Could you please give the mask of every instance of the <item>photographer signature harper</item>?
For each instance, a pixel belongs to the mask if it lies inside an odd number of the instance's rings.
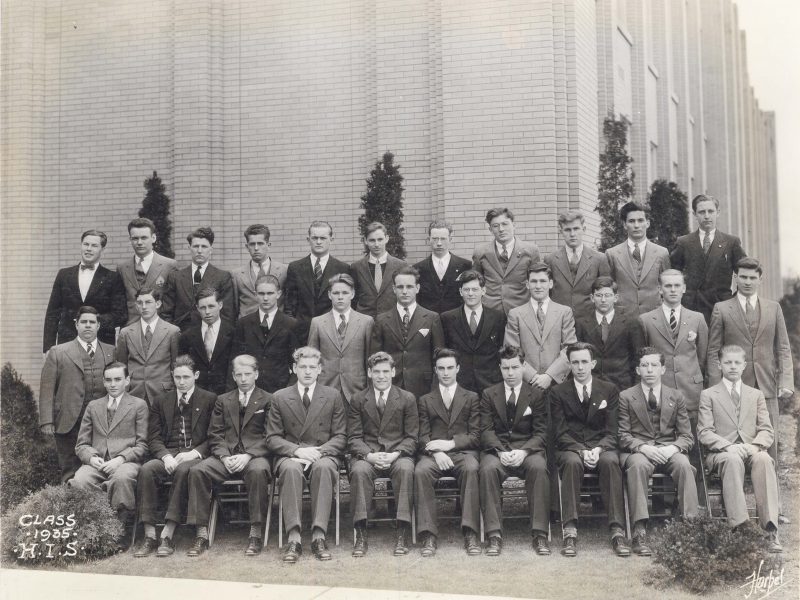
[[[783,567],[777,575],[773,575],[773,569],[770,569],[768,574],[762,575],[762,568],[764,561],[762,560],[759,565],[757,570],[755,570],[747,577],[745,583],[739,588],[749,588],[744,598],[747,599],[753,597],[757,600],[767,597],[788,583],[784,578],[784,571]]]

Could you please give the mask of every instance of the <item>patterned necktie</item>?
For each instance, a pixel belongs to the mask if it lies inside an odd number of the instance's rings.
[[[736,409],[737,421],[740,413],[740,395],[736,388],[735,384],[731,389],[731,397]]]
[[[583,385],[583,390],[582,388],[583,396],[582,400],[584,403],[588,403],[589,399],[589,394],[588,389],[586,385]]]
[[[704,254],[708,254],[711,244],[710,233],[706,232],[708,233],[705,233],[702,245],[703,250]]]
[[[86,350],[88,355],[90,359],[94,359],[95,352],[91,342],[88,342]]]
[[[107,420],[109,425],[112,423],[118,407],[118,398],[113,398],[110,403],[110,405],[107,409]]]
[[[446,269],[444,265],[444,261],[440,259],[435,259],[435,268],[437,276],[440,281],[445,277]]]
[[[180,410],[182,411],[184,407],[188,404],[187,394],[184,391],[181,396],[179,406]]]
[[[410,319],[410,315],[409,308],[405,306],[402,322],[403,329],[403,333],[404,337],[408,335],[408,331]]]
[[[656,397],[654,393],[653,388],[649,388],[648,397],[648,407],[651,411],[655,411],[658,407],[658,403]]]
[[[755,312],[754,308],[751,303],[750,299],[745,299],[745,314],[748,327],[752,338],[755,338],[756,334]]]
[[[446,409],[449,411],[452,403],[452,398],[449,392],[449,388],[444,387],[442,393],[442,399]]]
[[[478,325],[476,311],[472,310],[471,313],[469,324],[470,330],[473,337],[476,333]]]
[[[303,405],[306,412],[308,412],[310,405],[311,400],[310,399],[309,394],[308,396],[309,389],[308,387],[304,387],[304,391],[302,399]]]
[[[210,360],[212,356],[214,347],[213,331],[210,325],[207,329],[203,339],[208,359]]]
[[[247,395],[244,393],[240,392],[239,396],[240,412],[244,412],[247,406]]]
[[[384,391],[379,391],[379,397],[377,403],[377,407],[380,419],[384,418],[383,417],[386,402],[384,394]]]
[[[376,262],[374,265],[374,284],[376,291],[380,291],[382,283],[382,270],[380,262]]]
[[[507,400],[506,404],[507,416],[507,426],[509,431],[513,430],[513,426],[516,410],[516,398],[515,394],[514,389],[511,389],[511,392]]]
[[[634,245],[634,249],[632,255],[633,259],[638,263],[640,264],[642,259],[638,244],[639,243],[635,244]]]
[[[322,276],[321,260],[320,257],[317,257],[316,262],[314,266],[314,274],[315,282],[317,285],[321,282]]]
[[[536,312],[536,316],[539,328],[540,335],[542,333],[545,319],[545,314],[543,310],[543,304],[542,300],[537,302],[538,306]]]
[[[569,266],[571,273],[573,277],[577,274],[578,262],[577,252],[574,250],[570,253],[569,260]]]
[[[135,260],[135,274],[137,282],[140,286],[145,282],[146,274],[144,270],[143,263],[142,259],[137,257]]]
[[[610,326],[606,315],[603,315],[601,322],[601,338],[604,344],[607,341],[609,333]]]
[[[505,244],[501,244],[502,248],[501,255],[500,253],[500,258],[501,260],[504,264],[508,262],[509,258],[509,256],[507,248]]]
[[[150,345],[152,338],[152,331],[150,325],[148,324],[145,331],[143,348],[146,355],[149,351]]]
[[[673,338],[677,338],[678,328],[678,322],[676,318],[674,307],[673,309],[670,309],[669,326],[673,336]]]
[[[340,314],[340,322],[337,328],[337,331],[340,338],[344,338],[346,330],[347,324],[344,314]]]
[[[269,331],[268,315],[265,313],[263,318],[261,322],[261,327],[265,336]]]

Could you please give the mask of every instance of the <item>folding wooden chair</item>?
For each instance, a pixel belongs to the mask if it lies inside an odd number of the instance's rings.
[[[229,510],[228,522],[232,524],[249,524],[246,507],[248,503],[248,494],[243,479],[232,479],[215,486],[212,498],[212,504],[208,527],[209,533],[209,548],[213,545],[220,512],[224,512],[229,505],[233,510]],[[263,547],[267,546],[268,542],[273,500],[275,492],[275,482],[274,478],[269,487],[269,500],[263,540]]]

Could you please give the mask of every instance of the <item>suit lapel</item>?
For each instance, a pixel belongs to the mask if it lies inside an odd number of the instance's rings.
[[[340,345],[340,349],[344,351],[360,331],[364,324],[363,320],[357,312],[351,310],[350,319],[346,328],[344,338]],[[336,340],[338,344],[338,333],[337,331]]]
[[[554,253],[554,264],[566,279],[566,280],[573,283],[573,276],[570,270],[565,248],[561,247]]]
[[[627,272],[628,276],[634,281],[638,281],[638,277],[632,261],[631,254],[628,249],[627,240],[617,246],[618,257],[620,258],[619,263],[623,270]]]
[[[443,422],[448,423],[450,420],[455,403],[455,399],[454,397],[451,406],[451,415],[449,415],[444,405],[444,402],[441,396],[441,391],[439,385],[436,385],[434,394],[435,400],[433,403],[433,408]],[[458,396],[458,390],[455,395]]]
[[[84,301],[88,303],[89,299],[95,294],[102,285],[105,278],[108,272],[106,268],[98,264],[85,298]]]
[[[583,251],[580,259],[578,265],[575,277],[573,283],[574,284],[581,280],[589,270],[591,263],[596,259],[590,252],[588,248],[584,245]]]
[[[499,390],[498,394],[493,397],[494,404],[496,413],[501,419],[504,424],[507,423],[507,413],[506,406],[505,389],[505,385],[501,385],[503,386],[499,386]]]
[[[495,243],[493,240],[488,246],[485,255],[487,259],[491,264],[495,271],[501,275],[503,275],[505,271],[504,267],[500,261],[496,249]]]
[[[153,259],[145,278],[144,287],[155,287],[155,283],[164,268],[164,264],[159,255],[154,253]],[[135,272],[134,277],[135,279]]]
[[[308,412],[304,420],[304,423],[301,432],[301,436],[312,424],[316,422],[317,417],[330,400],[330,398],[323,398],[318,384],[315,388],[311,401]]]
[[[298,420],[305,425],[306,413],[302,404],[302,400],[296,385],[292,385],[290,389],[290,395],[289,402],[287,402],[287,406]]]
[[[559,311],[552,301],[549,302],[547,313],[546,311],[545,315],[545,319],[544,324],[542,330],[542,339],[546,339],[555,325],[558,320],[558,315]]]
[[[85,351],[76,338],[67,346],[66,351],[67,356],[75,363],[82,372],[84,371],[84,359]],[[92,343],[96,346],[95,355],[95,359],[98,353],[102,352],[100,348],[97,339]]]
[[[522,252],[520,248],[520,240],[515,237],[514,252],[510,256],[505,272],[508,273],[512,271],[521,260]]]
[[[230,414],[233,425],[237,435],[240,433],[242,425],[240,422],[239,403],[239,395],[240,393],[237,387],[232,393],[232,398],[228,400],[226,407]]]
[[[675,341],[665,317],[661,305],[656,310],[657,312],[651,316],[652,321],[659,332],[668,342],[670,345],[675,346]]]
[[[662,432],[667,430],[667,427],[675,410],[675,402],[671,395],[667,396],[664,388],[662,385],[661,392],[662,397],[661,400],[661,406],[659,423],[660,429]]]
[[[607,339],[605,343],[605,347],[610,346],[625,330],[625,319],[621,312],[617,310],[612,320],[609,324],[609,331]],[[600,340],[602,340],[601,326],[593,316],[592,318],[597,331],[597,335]]]
[[[150,344],[147,353],[146,358],[149,358],[155,350],[165,338],[167,334],[168,328],[165,322],[161,319],[159,319],[157,325],[154,330]]]
[[[737,296],[735,296],[729,301],[729,313],[730,319],[743,333],[747,339],[754,341],[748,327],[745,313],[742,309]]]
[[[163,397],[163,409],[167,435],[164,438],[169,438],[178,401],[178,392],[174,390]],[[193,397],[196,393],[196,388],[193,395]]]
[[[706,260],[707,265],[711,266],[719,262],[721,257],[725,255],[726,249],[727,241],[721,232],[717,231],[715,235],[714,241],[710,246],[708,255],[704,255]],[[700,251],[702,254],[702,244],[698,229],[698,243],[700,247]]]
[[[530,302],[526,302],[524,311],[522,311],[522,318],[525,322],[527,326],[532,332],[537,341],[541,344],[542,336],[539,331],[538,322],[533,308]],[[547,323],[547,315],[544,322]]]
[[[656,245],[652,242],[648,240],[645,246],[645,251],[643,259],[641,275],[640,281],[644,279],[654,264],[656,259],[655,254]]]
[[[732,423],[737,423],[736,409],[732,399],[725,386],[724,383],[721,382],[712,388],[711,392],[715,397],[719,405],[728,415]]]
[[[329,280],[333,275],[333,257],[329,255],[328,260],[322,273],[322,280],[319,291],[317,297],[322,297],[326,292],[328,288],[329,284]],[[313,270],[312,275],[313,277]]]
[[[755,341],[762,337],[767,324],[767,322],[774,322],[774,309],[770,306],[769,308],[759,297],[758,302],[757,312],[760,312],[760,316],[756,333],[754,340]],[[770,340],[769,346],[772,347],[774,340]]]
[[[456,421],[460,413],[464,408],[466,404],[466,396],[462,387],[457,384],[455,393],[451,404],[448,424],[453,425]]]
[[[131,397],[126,393],[124,393],[121,398],[113,419],[108,428],[109,433],[119,424],[124,417],[132,408]]]
[[[755,421],[756,417],[755,413],[757,409],[757,401],[758,393],[754,390],[745,386],[742,381],[741,388],[739,417],[738,424],[741,429],[742,427],[751,420]],[[775,424],[771,426],[775,429]]]
[[[631,404],[639,420],[650,433],[655,433],[650,420],[646,406],[646,400],[641,385],[637,384],[634,393],[634,402]],[[662,405],[662,419],[664,413]]]
[[[395,336],[400,343],[403,347],[407,341],[404,342],[402,331],[402,323],[398,312],[395,305],[391,310],[392,314],[388,322],[389,329]],[[410,330],[411,323],[409,323],[409,328]]]
[[[381,420],[377,408],[375,392],[374,388],[370,385],[367,389],[365,397],[364,408],[365,411],[375,424],[380,428]]]
[[[192,265],[190,265],[182,270],[176,278],[178,283],[178,287],[181,288],[185,297],[190,298],[194,298],[193,288],[192,269]],[[204,276],[208,274],[208,266],[206,269]]]
[[[574,380],[570,380],[571,384],[571,391],[565,399],[568,407],[573,414],[579,416],[582,421],[584,416],[582,402],[575,387]]]
[[[221,349],[229,345],[233,335],[233,328],[229,326],[224,320],[221,320],[211,359],[209,360],[209,364],[217,358]],[[202,349],[205,350],[204,344]]]
[[[514,427],[521,421],[526,410],[529,407],[531,399],[531,391],[524,384],[520,390],[519,398],[517,398],[515,415],[514,420]]]
[[[242,423],[241,424],[241,429],[243,429],[249,421],[258,410],[263,408],[265,401],[261,393],[254,390],[246,407]]]
[[[389,391],[382,419],[380,421],[380,426],[379,431],[382,431],[385,424],[389,423],[394,413],[399,407],[399,393],[393,384]]]

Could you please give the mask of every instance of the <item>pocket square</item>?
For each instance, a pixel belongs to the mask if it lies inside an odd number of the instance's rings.
[[[598,407],[598,411],[607,407],[607,404],[606,400],[602,400],[599,406]]]
[[[264,409],[261,409],[257,411],[253,414],[265,413]]]
[[[423,337],[426,337],[430,331],[430,329],[426,328],[422,329],[420,329],[419,332]]]
[[[527,407],[524,412],[522,417],[527,416],[532,414],[532,411],[530,407]]]

